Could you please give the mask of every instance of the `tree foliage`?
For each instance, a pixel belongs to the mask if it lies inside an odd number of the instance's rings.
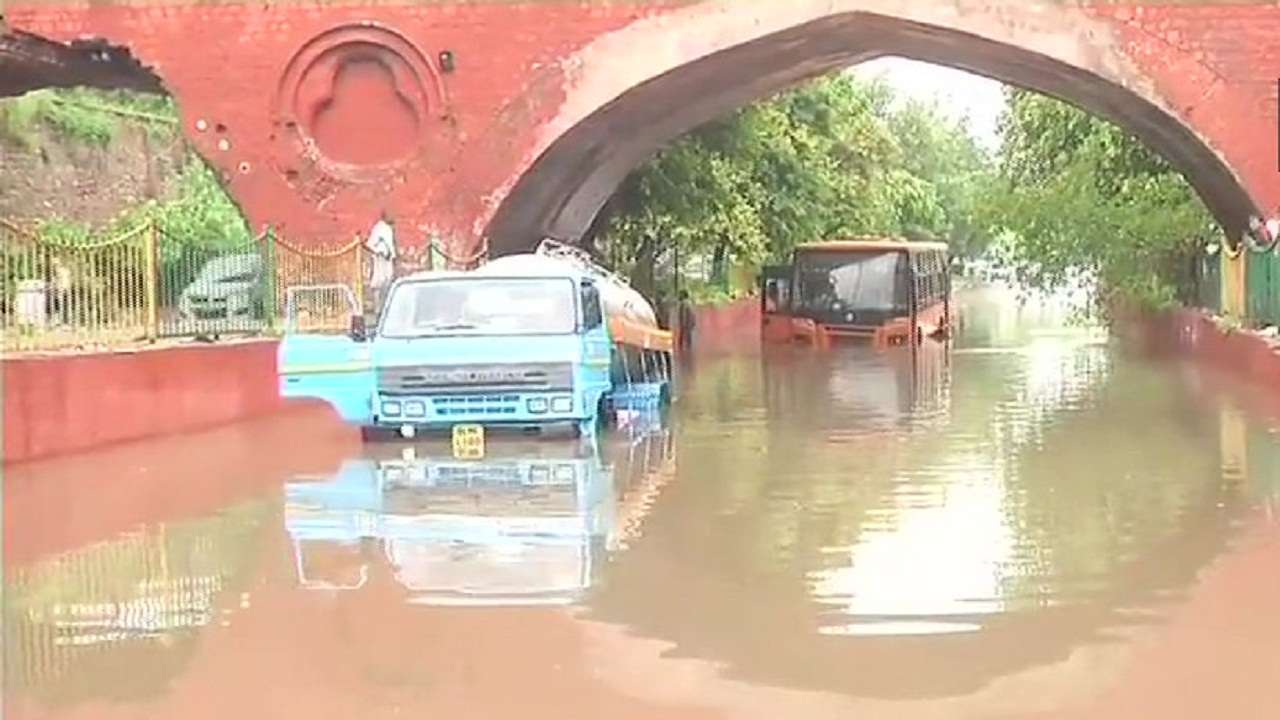
[[[887,86],[842,74],[819,80],[745,108],[690,133],[629,177],[607,207],[603,238],[617,264],[629,268],[649,262],[662,250],[678,245],[684,256],[704,254],[722,267],[729,260],[748,265],[785,260],[795,244],[860,234],[884,234],[957,240],[968,249],[979,232],[969,221],[976,196],[971,189],[972,178],[986,172],[987,159],[966,132],[932,106],[913,103],[899,106]]]
[[[1002,144],[998,157],[998,180],[980,210],[990,234],[1001,234],[1004,259],[1014,265],[1023,281],[1046,289],[1068,282],[1074,272],[1084,271],[1100,282],[1104,293],[1158,306],[1189,298],[1192,285],[1191,269],[1194,256],[1207,240],[1220,234],[1216,224],[1185,179],[1163,160],[1122,129],[1065,103],[1026,91],[1010,89],[1001,128]]]

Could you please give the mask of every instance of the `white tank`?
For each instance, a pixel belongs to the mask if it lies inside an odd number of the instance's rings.
[[[489,261],[475,270],[475,274],[515,277],[534,276],[538,277],[557,276],[580,278],[585,276],[593,280],[600,291],[603,309],[607,317],[623,317],[634,323],[654,328],[658,327],[653,306],[639,293],[620,277],[586,260],[575,258],[569,253],[582,253],[574,248],[568,248],[567,252],[560,249],[568,246],[552,246],[553,255],[541,251],[548,246],[544,245],[539,252],[505,256]]]

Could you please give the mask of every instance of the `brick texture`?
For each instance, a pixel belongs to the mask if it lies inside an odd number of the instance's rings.
[[[336,244],[367,228],[384,206],[397,215],[402,239],[412,244],[437,235],[461,255],[478,247],[485,224],[540,149],[545,147],[581,68],[582,50],[595,40],[648,19],[682,11],[688,2],[439,2],[412,4],[363,3],[215,4],[144,2],[115,4],[11,0],[5,15],[11,27],[61,41],[98,36],[125,47],[157,73],[179,100],[186,130],[199,152],[219,170],[255,228],[271,223],[299,242]],[[1277,171],[1276,80],[1280,75],[1280,7],[1274,4],[1169,3],[1156,0],[1119,5],[1108,3],[1087,9],[1086,16],[1112,26],[1126,56],[1145,74],[1144,82],[1234,168],[1258,207],[1273,208],[1280,202],[1280,175]],[[336,26],[370,21],[395,30],[418,48],[436,77],[429,113],[420,119],[423,139],[395,168],[345,174],[296,170],[300,158],[314,158],[314,147],[282,145],[277,118],[285,68],[308,42]],[[967,13],[989,11],[993,22],[1001,22],[1000,3],[956,2]],[[309,90],[317,100],[306,111],[322,112],[327,89]],[[451,51],[457,69],[443,73],[438,54]],[[631,45],[636,62],[643,62],[647,47],[642,38]],[[380,90],[372,85],[350,91],[355,98]],[[653,32],[680,33],[680,25],[668,23]],[[669,47],[688,43],[669,37],[653,38]],[[374,121],[363,132],[377,133]]]

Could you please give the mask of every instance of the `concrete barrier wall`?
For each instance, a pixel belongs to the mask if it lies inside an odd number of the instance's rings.
[[[1280,342],[1271,341],[1255,333],[1240,331],[1226,331],[1220,328],[1211,317],[1198,310],[1184,309],[1157,316],[1126,316],[1121,321],[1121,332],[1131,340],[1139,342],[1150,349],[1188,357],[1223,370],[1240,379],[1265,386],[1280,398]]]
[[[3,359],[4,462],[19,462],[99,447],[113,443],[206,428],[266,413],[282,407],[276,384],[276,341],[256,341],[210,345],[197,345],[123,352],[30,356]]]
[[[4,462],[11,463],[58,456],[123,442],[208,428],[284,409],[277,390],[276,340],[189,346],[128,352],[36,356],[3,359]],[[1155,318],[1130,318],[1123,322],[1125,332],[1143,341],[1218,366],[1238,376],[1264,385],[1280,395],[1280,351],[1255,334],[1223,332],[1203,313],[1187,310]],[[758,298],[745,298],[726,305],[696,308],[695,352],[698,356],[759,351],[760,309]]]
[[[759,297],[747,297],[722,305],[695,307],[694,353],[712,355],[734,352],[757,352],[760,345],[761,310]]]

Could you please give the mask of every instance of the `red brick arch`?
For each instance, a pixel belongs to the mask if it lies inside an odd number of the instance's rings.
[[[21,83],[0,84],[0,95],[44,83],[144,87],[158,77],[180,102],[184,129],[200,153],[218,170],[253,225],[275,224],[297,243],[335,243],[366,230],[384,207],[393,213],[405,243],[440,237],[463,255],[492,240],[496,252],[520,248],[540,233],[576,238],[623,176],[665,143],[705,120],[805,79],[878,55],[895,54],[961,67],[1066,98],[1129,126],[1187,173],[1213,211],[1234,234],[1251,214],[1280,200],[1277,166],[1275,76],[1280,74],[1280,6],[1255,0],[1076,4],[1058,0],[640,0],[625,2],[473,0],[248,4],[241,0],[212,4],[170,0],[8,0],[0,33],[0,71],[29,68]],[[63,65],[34,66],[21,44],[32,38],[62,44],[91,40]],[[113,69],[94,65],[94,48],[106,44],[118,59]],[[299,82],[287,88],[291,73],[310,67]]]
[[[556,116],[539,128],[529,157],[486,231],[493,253],[522,249],[542,234],[573,240],[579,238],[624,176],[674,138],[705,121],[802,80],[878,56],[896,55],[957,67],[1060,97],[1126,126],[1185,173],[1214,214],[1234,236],[1243,230],[1258,206],[1277,199],[1274,108],[1265,89],[1253,96],[1247,83],[1258,82],[1256,67],[1248,76],[1227,75],[1210,53],[1186,44],[1195,37],[1158,13],[1202,14],[1216,8],[1081,8],[1057,2],[920,0],[905,4],[887,0],[801,0],[785,3],[699,3],[682,11],[647,19],[600,38],[565,62],[571,69],[571,90]],[[1254,19],[1280,30],[1280,12],[1260,6]],[[1252,33],[1239,42],[1259,42]]]

